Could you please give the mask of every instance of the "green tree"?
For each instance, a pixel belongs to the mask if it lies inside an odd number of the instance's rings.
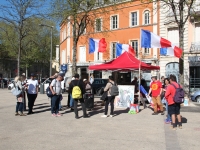
[[[12,34],[16,34],[17,42],[13,43],[15,45],[13,51],[15,51],[17,55],[17,61],[18,61],[17,65],[18,75],[20,74],[20,65],[22,49],[23,43],[26,38],[29,34],[30,30],[28,26],[29,25],[28,21],[30,21],[29,19],[35,16],[40,15],[39,10],[39,9],[42,5],[44,1],[45,0],[7,0],[7,5],[1,5],[0,8],[1,13],[0,18],[2,20],[9,24],[13,31],[15,32]]]

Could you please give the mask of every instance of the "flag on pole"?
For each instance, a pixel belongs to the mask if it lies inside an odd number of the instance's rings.
[[[170,56],[174,56],[180,58],[182,55],[182,51],[179,47],[172,45],[172,47],[164,48],[160,48],[160,55],[163,55],[168,56],[166,55]]]
[[[142,28],[141,33],[141,47],[146,48],[164,48],[166,49],[161,49],[161,53],[159,54],[164,55],[166,55],[175,56],[179,58],[182,56],[182,51],[179,47],[175,46],[169,41],[151,32],[147,30],[143,30]]]
[[[135,56],[135,52],[133,48],[128,44],[124,44],[116,43],[116,56],[120,56],[122,54],[126,51],[130,53],[134,56]]]
[[[89,53],[100,52],[105,52],[106,50],[107,44],[105,40],[105,38],[100,39],[96,39],[90,38],[89,41]]]

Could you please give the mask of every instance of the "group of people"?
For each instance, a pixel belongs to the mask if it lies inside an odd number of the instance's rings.
[[[23,113],[23,109],[25,98],[25,92],[27,93],[28,103],[29,110],[27,114],[28,115],[33,114],[33,109],[34,103],[37,97],[38,91],[38,81],[34,79],[34,74],[31,74],[31,76],[29,80],[28,81],[24,75],[20,76],[16,76],[15,79],[14,86],[22,91],[20,95],[16,96],[16,102],[17,100],[16,107],[15,116],[19,116],[18,115],[22,116],[26,116],[27,115]]]
[[[152,76],[152,81],[150,85],[150,89],[148,93],[149,97],[151,93],[152,100],[154,105],[154,111],[151,115],[158,115],[158,106],[162,115],[164,115],[163,102],[166,106],[167,116],[165,123],[170,123],[175,130],[177,126],[176,121],[176,117],[178,120],[178,128],[182,128],[181,118],[180,111],[180,104],[174,102],[174,96],[176,91],[175,87],[179,88],[179,84],[176,81],[176,76],[170,74],[170,78],[166,78],[162,77],[161,79],[162,81],[157,80],[157,76]],[[33,110],[34,103],[38,93],[38,81],[34,79],[34,74],[31,74],[31,78],[27,81],[24,75],[20,77],[18,75],[15,79],[15,86],[22,90],[22,92],[17,98],[16,111],[15,115],[26,116],[23,112],[23,106],[25,94],[25,90],[27,92],[28,102],[29,112],[28,110],[28,115],[33,113],[32,108]],[[83,112],[83,117],[85,118],[89,117],[87,113],[86,108],[84,101],[84,93],[92,93],[92,87],[90,82],[86,79],[80,80],[79,78],[79,74],[75,74],[69,84],[69,90],[68,90],[70,98],[70,106],[72,110],[74,110],[76,120],[79,118],[77,106],[79,101],[81,104]],[[50,89],[53,95],[51,98],[51,113],[53,117],[58,117],[63,115],[59,112],[60,106],[60,102],[62,99],[62,95],[61,82],[64,78],[64,74],[60,73],[56,73],[51,79],[52,81],[50,85]],[[111,87],[115,84],[113,77],[109,75],[109,79],[104,91],[107,91],[107,99],[105,102],[105,113],[100,117],[113,117],[114,113],[114,101],[115,97],[110,94]],[[79,87],[82,95],[81,98],[76,99],[72,97],[73,89],[76,85]],[[110,103],[111,108],[110,115],[108,115],[108,107]],[[136,80],[132,82],[136,85],[136,90],[138,90],[138,84],[134,83],[138,79],[134,79]]]
[[[176,103],[174,100],[174,97],[176,92],[176,88],[179,88],[180,85],[177,83],[176,76],[174,75],[170,75],[170,77],[168,78],[161,77],[162,82],[158,80],[157,81],[157,76],[152,76],[152,80],[148,94],[148,96],[152,95],[152,99],[154,106],[154,113],[153,111],[152,115],[158,115],[158,106],[160,109],[161,115],[164,115],[164,111],[162,102],[166,105],[167,117],[165,121],[165,123],[171,123],[173,129],[176,130],[177,126],[177,124],[179,128],[182,129],[181,117],[180,112],[180,103]],[[176,124],[176,117],[178,121]],[[163,81],[163,85],[162,83]],[[160,100],[162,99],[162,101]]]

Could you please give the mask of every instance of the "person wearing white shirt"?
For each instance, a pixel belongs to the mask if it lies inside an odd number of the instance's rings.
[[[31,76],[32,77],[28,80],[26,86],[27,84],[27,90],[28,104],[29,109],[28,114],[28,115],[33,114],[32,108],[33,110],[34,103],[37,97],[38,91],[38,81],[34,79],[34,75],[32,72]]]

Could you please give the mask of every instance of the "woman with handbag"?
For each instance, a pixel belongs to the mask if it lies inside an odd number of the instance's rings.
[[[16,98],[17,102],[16,100],[16,109],[15,116],[19,116],[18,115],[22,116],[26,116],[23,112],[23,106],[24,100],[24,96],[23,92],[24,88],[22,85],[21,78],[20,76],[16,76],[14,81],[16,81],[14,83],[16,88],[18,88],[21,92],[21,94],[17,95]],[[19,110],[19,114],[18,112]]]

